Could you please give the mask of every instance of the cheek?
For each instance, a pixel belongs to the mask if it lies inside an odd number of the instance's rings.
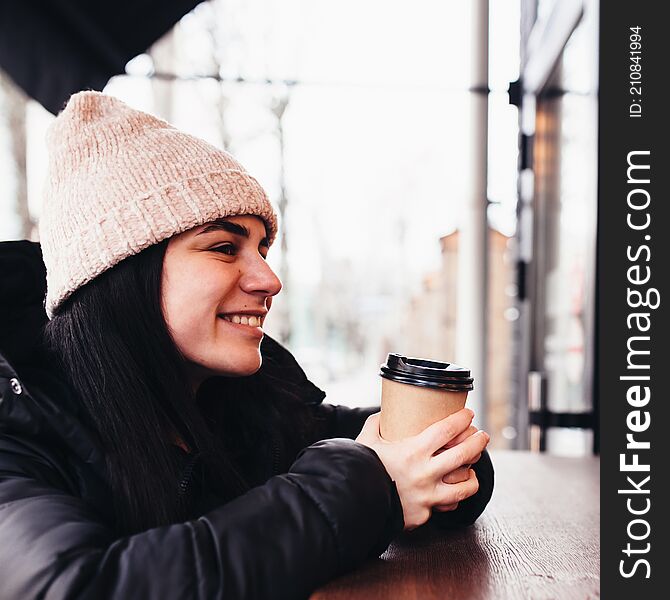
[[[195,340],[202,339],[202,335],[214,325],[216,318],[216,310],[221,298],[221,290],[215,277],[203,269],[193,269],[193,264],[188,268],[173,265],[165,271],[162,289],[163,313],[167,324],[177,344],[183,353],[186,349],[182,345],[192,345]]]

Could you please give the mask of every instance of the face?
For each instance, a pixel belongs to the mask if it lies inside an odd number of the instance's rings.
[[[195,388],[206,378],[214,375],[243,376],[254,374],[261,366],[260,342],[263,336],[262,327],[273,297],[281,290],[281,282],[265,261],[268,247],[264,222],[258,217],[246,215],[225,218],[193,229],[173,237],[168,244],[163,265],[161,290],[163,313],[173,339],[188,363]]]

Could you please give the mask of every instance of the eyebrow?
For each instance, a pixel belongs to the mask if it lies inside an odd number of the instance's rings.
[[[222,230],[232,234],[241,236],[248,239],[250,235],[249,229],[242,225],[228,221],[223,218],[219,218],[210,223],[201,231],[195,235],[199,235]],[[261,240],[260,245],[269,247],[269,243],[267,237],[265,237]]]

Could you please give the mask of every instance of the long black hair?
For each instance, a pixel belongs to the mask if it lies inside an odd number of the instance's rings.
[[[250,487],[238,471],[213,416],[203,414],[186,373],[185,361],[170,335],[161,309],[161,275],[168,239],[118,263],[79,289],[67,299],[45,329],[47,343],[64,370],[104,448],[118,526],[121,531],[133,532],[183,519],[187,513],[177,489],[184,463],[174,448],[177,441],[184,442],[192,455],[200,457],[210,473],[224,483],[231,499]],[[255,398],[241,404],[255,404],[256,416],[262,412],[258,389],[259,381],[256,377],[253,386]],[[249,431],[259,424],[248,420],[244,425]],[[235,381],[233,386],[237,393],[241,391],[240,381]]]

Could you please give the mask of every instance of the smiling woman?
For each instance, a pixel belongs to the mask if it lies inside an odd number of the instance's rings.
[[[188,362],[190,375],[195,389],[207,378],[215,375],[244,376],[254,374],[262,366],[259,343],[263,336],[262,324],[271,306],[272,299],[281,289],[281,282],[265,261],[269,247],[265,226],[261,218],[245,215],[222,219],[176,236],[169,241],[163,265],[162,301],[165,319],[173,339]]]
[[[290,352],[263,333],[264,319],[282,285],[265,260],[277,232],[277,218],[263,189],[232,156],[107,96],[92,91],[74,95],[49,132],[50,173],[40,226],[42,258],[37,245],[26,241],[0,244],[0,481],[0,598],[305,598],[322,583],[382,553],[396,533],[425,524],[435,507],[446,526],[472,524],[491,497],[493,474],[486,448],[488,435],[473,435],[472,412],[464,409],[411,438],[387,443],[379,434],[377,408],[349,409],[321,404],[325,394],[311,383]],[[20,321],[21,336],[10,335]]]

